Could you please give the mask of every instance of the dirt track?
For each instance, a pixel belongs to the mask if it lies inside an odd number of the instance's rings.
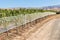
[[[15,31],[17,30],[11,31],[12,30],[8,31],[9,33],[10,31],[13,32],[12,35],[9,34],[9,36],[4,37],[6,39],[2,39],[4,38],[2,37],[0,37],[0,40],[2,40],[56,40],[51,37],[48,37],[48,35],[50,35],[52,30],[51,30],[53,26],[51,25],[55,23],[55,21],[59,21],[55,19],[59,19],[60,17],[60,15],[54,15],[52,16],[51,16],[44,18],[44,20],[39,21],[38,19],[39,22],[36,24],[29,27],[29,24],[27,27],[23,28],[21,27],[16,29],[20,29],[19,30],[20,33],[16,33],[13,31]],[[4,34],[6,34],[5,32]],[[58,22],[58,24],[59,24],[59,23]],[[58,27],[59,29],[59,26]],[[54,28],[54,30],[55,30],[55,29]],[[55,34],[54,33],[54,35],[55,35]],[[51,38],[53,39],[50,39]]]
[[[47,22],[43,25],[42,24],[41,28],[37,29],[37,31],[30,36],[27,40],[60,40],[60,18],[55,18]]]

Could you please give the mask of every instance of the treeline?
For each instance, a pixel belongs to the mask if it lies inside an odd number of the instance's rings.
[[[44,12],[48,10],[38,9],[34,9],[30,8],[32,9],[22,8],[18,8],[20,9],[0,9],[0,18],[5,17],[12,16],[16,16],[21,14],[25,14],[23,15],[28,14],[29,14],[37,12]]]

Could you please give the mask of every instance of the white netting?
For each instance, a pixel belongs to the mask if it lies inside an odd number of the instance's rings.
[[[0,18],[0,33],[7,31],[15,27],[20,27],[18,26],[23,25],[27,23],[37,19],[48,15],[54,14],[56,13],[50,12],[46,12],[42,13],[35,13],[23,15],[23,14],[17,16],[13,16],[9,17]]]

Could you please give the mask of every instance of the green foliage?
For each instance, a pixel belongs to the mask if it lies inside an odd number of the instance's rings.
[[[38,9],[31,9],[33,8],[29,9],[25,8],[22,8],[18,9],[0,9],[0,18],[5,17],[12,16],[16,16],[21,14],[25,14],[23,15],[28,14],[29,14],[37,12],[43,12],[50,11],[51,12],[53,10],[48,10]],[[55,11],[53,11],[53,12],[54,12]]]

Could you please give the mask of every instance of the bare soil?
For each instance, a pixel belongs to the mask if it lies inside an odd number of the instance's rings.
[[[43,40],[45,38],[42,36],[45,36],[46,32],[45,33],[45,28],[46,30],[50,29],[50,27],[47,27],[52,24],[45,24],[51,20],[55,21],[52,19],[60,18],[60,15],[51,15],[49,16],[45,16],[47,17],[40,18],[34,21],[28,23],[17,28],[12,29],[6,32],[1,34],[0,36],[0,40]],[[48,26],[45,26],[47,25],[49,25]],[[44,26],[43,27],[43,25],[44,25]],[[51,30],[49,30],[49,31],[50,31]],[[41,31],[43,32],[40,32]],[[41,34],[41,35],[40,36],[40,34]]]

